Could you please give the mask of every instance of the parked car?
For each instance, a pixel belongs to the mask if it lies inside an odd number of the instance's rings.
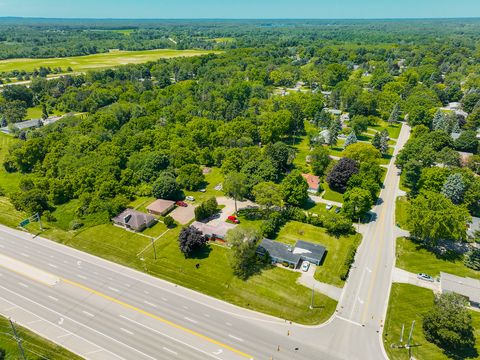
[[[177,201],[176,204],[177,206],[182,207],[186,207],[189,205],[183,201]]]
[[[235,224],[238,224],[240,222],[238,218],[236,216],[232,215],[230,216],[228,216],[227,220]]]
[[[420,274],[417,274],[417,278],[425,281],[434,282],[434,279],[430,276],[426,274],[422,273],[418,273]]]
[[[301,269],[303,272],[307,272],[309,270],[310,264],[308,261],[303,261],[302,264]]]
[[[195,198],[192,196],[187,196],[186,199],[188,201],[195,201]]]
[[[341,210],[340,206],[339,208],[338,206],[335,210],[335,213],[338,214]]]
[[[331,204],[327,204],[326,207],[327,210],[331,210],[333,207],[333,205]]]
[[[206,189],[202,188],[204,189],[200,189],[199,192],[205,193],[206,191]]]

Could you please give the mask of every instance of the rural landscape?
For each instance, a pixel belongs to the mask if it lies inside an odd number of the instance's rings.
[[[337,20],[136,20],[127,18],[122,20],[0,17],[0,359],[342,359],[480,359],[480,20],[476,18]]]

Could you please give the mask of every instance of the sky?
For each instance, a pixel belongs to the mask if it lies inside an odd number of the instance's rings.
[[[202,18],[246,19],[255,18],[259,19],[276,18],[282,19],[291,18],[325,19],[356,18],[434,18],[457,17],[480,17],[480,0],[325,0],[0,0],[0,17],[7,16],[69,18],[153,18],[157,19]]]

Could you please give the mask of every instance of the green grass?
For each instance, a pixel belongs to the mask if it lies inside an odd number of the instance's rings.
[[[22,59],[10,59],[0,61],[0,72],[8,72],[16,70],[32,71],[40,66],[53,68],[60,67],[65,71],[69,66],[76,71],[85,71],[93,69],[105,68],[109,68],[127,64],[135,64],[158,60],[161,58],[184,57],[203,55],[212,52],[197,50],[184,50],[160,49],[158,50],[132,51],[121,51],[117,50],[106,53],[83,56],[59,58],[37,59],[30,58]]]
[[[396,266],[413,273],[426,273],[435,277],[439,276],[441,271],[463,277],[467,276],[468,277],[480,279],[480,272],[469,268],[464,265],[462,256],[448,253],[443,256],[438,256],[421,245],[405,238],[398,238],[396,242],[396,255],[397,257]]]
[[[42,106],[38,105],[40,106],[32,107],[27,109],[27,113],[26,118],[29,119],[40,119],[42,116]],[[63,115],[63,114],[55,110],[50,110],[49,112],[49,116],[56,116]]]
[[[397,226],[398,226],[403,229],[408,230],[407,221],[407,219],[408,201],[406,197],[397,197],[396,202],[396,206],[395,210],[396,214],[396,221],[395,219]]]
[[[374,129],[378,131],[382,131],[383,129],[387,129],[390,138],[395,139],[397,139],[401,130],[402,124],[400,123],[395,124],[391,125],[384,121],[383,121],[378,124],[379,125],[373,126],[369,126],[369,128]]]
[[[19,141],[13,137],[4,133],[0,133],[0,187],[4,189],[7,193],[18,190],[18,185],[22,176],[20,173],[8,173],[3,166],[3,162],[8,152],[9,147],[15,143]]]
[[[218,37],[220,38],[215,38],[211,39],[213,42],[218,43],[233,43],[235,40],[235,38],[231,37]]]
[[[401,334],[402,324],[405,324],[404,339],[408,337],[412,320],[416,321],[413,333],[413,344],[418,345],[411,348],[413,358],[420,360],[442,360],[448,358],[439,347],[425,339],[422,328],[422,320],[424,315],[430,311],[433,307],[434,296],[432,291],[412,285],[406,284],[397,284],[393,283],[392,287],[387,315],[383,335],[385,349],[390,359],[391,360],[409,360],[408,349],[391,348],[391,344],[398,344]],[[476,338],[476,349],[480,351],[480,312],[471,311]]]
[[[344,281],[340,279],[340,275],[345,271],[344,263],[346,259],[347,253],[351,246],[357,247],[360,241],[360,235],[335,237],[328,235],[325,229],[293,221],[288,223],[282,228],[277,237],[277,240],[291,245],[295,244],[297,240],[302,240],[320,244],[326,247],[327,253],[323,264],[316,269],[315,277],[317,280],[337,286],[343,286]]]
[[[330,188],[327,182],[323,182],[322,184],[322,188],[326,191],[325,192],[322,196],[323,199],[336,202],[343,203],[343,194],[342,194],[331,189]]]
[[[214,189],[218,184],[222,183],[224,178],[221,172],[220,168],[214,168],[211,168],[211,172],[205,175],[205,192],[193,191],[185,191],[185,196],[193,196],[195,199],[195,203],[199,204],[203,201],[213,196],[216,197],[223,196],[223,191],[218,191]]]
[[[18,325],[15,325],[17,333],[22,340],[22,343],[27,359],[54,359],[63,360],[61,359],[72,360],[81,359],[81,358],[49,341]],[[11,327],[9,321],[5,318],[0,316],[0,347],[6,351],[6,355],[5,360],[14,360],[21,359],[21,355],[16,342],[13,337]]]

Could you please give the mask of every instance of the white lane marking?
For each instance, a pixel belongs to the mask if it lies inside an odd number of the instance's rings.
[[[50,255],[50,258],[54,258],[54,256],[52,255]]]
[[[77,266],[79,266],[79,267],[82,265],[82,261],[78,260],[80,261],[77,261]]]
[[[200,352],[204,354],[214,358],[218,360],[222,360],[221,358],[214,356],[211,354],[192,345],[187,343],[168,335],[161,332],[155,329],[149,327],[143,324],[129,318],[122,315],[120,315],[120,317],[137,325],[156,333],[174,341],[175,341],[185,346]],[[223,352],[222,349],[221,352]]]
[[[115,288],[109,286],[108,289],[114,291],[115,292],[119,292],[119,290]]]
[[[228,322],[224,323],[228,326],[232,326],[232,324]]]
[[[82,313],[90,317],[94,317],[95,315],[91,313],[86,311],[82,311]]]
[[[220,349],[218,351],[212,352],[214,353],[212,354],[219,355],[223,353],[223,351],[224,350]]]
[[[121,328],[119,329],[126,333],[130,335],[134,335],[134,333],[130,331],[129,330],[124,328]]]
[[[62,325],[64,323],[64,319],[62,316],[58,322],[59,325]]]
[[[49,295],[48,298],[54,301],[57,301],[58,303],[59,299],[57,298]]]
[[[363,305],[364,303],[364,301],[359,298],[361,297],[357,297],[358,302]]]
[[[178,355],[178,353],[168,348],[164,347],[163,346],[163,350],[165,350],[165,351],[174,355]]]
[[[19,253],[23,256],[28,258],[31,256],[27,254],[22,252],[23,253]]]
[[[191,322],[195,324],[198,324],[198,321],[195,320],[188,317],[184,317],[184,319]]]
[[[244,340],[240,338],[230,334],[228,336],[233,339],[241,342],[244,342]]]
[[[34,320],[27,323],[27,325],[29,325],[43,321],[44,320],[38,319],[36,320]]]
[[[86,280],[87,278],[87,277],[80,274],[77,274],[77,277],[82,278],[80,279]]]
[[[49,263],[47,265],[53,268],[57,268],[57,266],[53,264]]]
[[[68,333],[61,335],[56,338],[58,339],[63,338],[69,336],[73,334],[71,333]]]
[[[97,353],[102,351],[105,350],[101,348],[96,350],[95,350],[85,353],[85,355],[89,355]]]
[[[166,302],[169,301],[165,298],[163,297],[160,299]]]
[[[187,306],[183,306],[184,309],[188,310],[189,308]]]
[[[28,285],[21,282],[18,283],[18,284],[23,287],[28,288],[29,286]]]
[[[144,303],[152,307],[156,308],[159,307],[155,304],[148,301],[144,301]]]
[[[340,319],[355,325],[362,327],[362,324],[359,323],[349,319],[342,317],[338,315],[336,317]]]
[[[366,266],[366,270],[370,273],[373,271],[367,267]]]

